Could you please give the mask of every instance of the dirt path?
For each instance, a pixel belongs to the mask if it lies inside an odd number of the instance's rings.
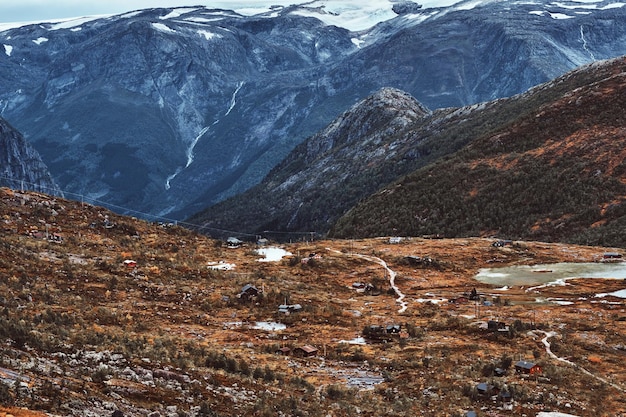
[[[541,340],[546,349],[547,354],[552,358],[559,361],[567,364],[574,367],[579,370],[585,374],[598,380],[622,392],[626,392],[623,388],[618,385],[598,376],[583,368],[579,365],[564,358],[559,357],[551,351],[551,345],[548,339],[557,335],[557,333],[553,331],[551,332],[547,332],[539,330],[535,330],[535,333],[542,333],[546,336]]]
[[[408,303],[404,301],[405,297],[405,293],[404,295],[399,288],[395,283],[396,272],[389,268],[385,261],[380,258],[368,255],[353,253],[346,254],[340,251],[331,248],[327,248],[327,250],[349,256],[353,256],[373,262],[378,264],[382,266],[386,271],[389,276],[389,282],[391,287],[394,291],[397,296],[396,301],[400,306],[398,313],[403,313],[408,307]]]

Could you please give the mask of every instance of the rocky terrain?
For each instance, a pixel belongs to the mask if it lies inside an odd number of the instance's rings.
[[[623,249],[525,241],[500,241],[482,238],[440,239],[428,237],[313,241],[300,241],[283,245],[213,240],[172,224],[158,224],[120,216],[101,208],[48,195],[5,189],[0,189],[0,405],[0,415],[127,416],[461,416],[473,409],[481,416],[535,416],[540,412],[561,412],[579,416],[625,416],[626,313],[621,295],[625,287],[623,279],[572,279],[557,285],[488,283],[476,278],[483,268],[531,264],[534,277],[549,275],[552,262],[604,264],[603,259],[622,264]],[[514,370],[520,358],[541,368],[531,375]]]

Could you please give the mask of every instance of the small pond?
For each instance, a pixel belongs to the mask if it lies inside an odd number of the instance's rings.
[[[269,247],[267,248],[262,248],[257,250],[258,254],[265,257],[257,260],[263,262],[273,262],[280,261],[283,257],[293,255],[284,249],[276,247]]]
[[[595,278],[618,279],[626,279],[626,262],[621,262],[617,263],[562,263],[512,266],[495,268],[481,268],[475,278],[481,282],[489,284],[507,286],[517,286],[540,285],[555,283],[555,284],[562,283],[569,279],[578,278]]]

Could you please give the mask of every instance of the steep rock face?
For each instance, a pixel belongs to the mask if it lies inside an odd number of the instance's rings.
[[[341,56],[354,47],[344,29],[323,26],[319,21],[302,17],[252,18],[205,9],[189,8],[181,16],[166,18],[172,10],[150,10],[69,28],[49,24],[26,27],[6,32],[1,43],[12,44],[11,56],[0,54],[0,108],[11,117],[43,155],[64,189],[122,207],[162,215],[185,209],[193,200],[200,199],[203,207],[223,193],[227,195],[258,181],[260,171],[267,171],[296,144],[298,138],[288,134],[318,100],[312,97],[310,67],[321,64],[330,56]],[[323,125],[317,120],[315,128],[302,126],[302,133],[310,134]]]
[[[96,20],[32,25],[0,33],[0,87],[0,114],[14,123],[38,150],[63,189],[114,205],[116,210],[146,217],[157,215],[181,218],[254,186],[294,148],[358,101],[387,85],[406,91],[430,109],[466,105],[519,93],[581,64],[626,53],[625,9],[601,2],[579,14],[574,8],[553,3],[524,4],[504,1],[473,7],[468,3],[442,9],[396,8],[401,16],[359,33],[321,23],[306,6],[277,7],[270,13],[249,17],[232,12],[196,7],[173,9],[150,9]]]
[[[0,118],[0,185],[12,188],[22,188],[57,195],[62,195],[37,151],[28,144],[20,133],[7,123],[4,119]]]
[[[410,170],[422,155],[421,151],[413,152],[412,148],[419,139],[410,134],[410,128],[431,118],[431,112],[406,93],[395,89],[385,88],[360,102],[336,119],[324,129],[295,148],[284,161],[274,168],[262,183],[248,191],[216,205],[188,220],[209,233],[214,229],[238,230],[268,235],[268,231],[279,237],[283,233],[319,231],[326,231],[339,216],[365,195],[372,193],[381,185]]]

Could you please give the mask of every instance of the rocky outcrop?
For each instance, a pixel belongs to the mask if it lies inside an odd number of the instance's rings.
[[[62,195],[60,190],[53,180],[46,166],[42,161],[40,156],[36,150],[26,142],[22,135],[5,121],[4,119],[0,118],[0,185],[16,189],[24,189],[38,191],[50,194],[58,195]]]
[[[385,88],[360,102],[336,119],[325,128],[294,149],[286,159],[273,170],[262,183],[247,192],[219,204],[190,219],[201,229],[210,232],[215,228],[247,231],[275,236],[271,233],[295,232],[326,231],[338,217],[364,196],[374,192],[379,186],[406,172],[423,155],[410,150],[418,139],[409,134],[416,124],[425,123],[432,113],[407,93],[391,88]]]

